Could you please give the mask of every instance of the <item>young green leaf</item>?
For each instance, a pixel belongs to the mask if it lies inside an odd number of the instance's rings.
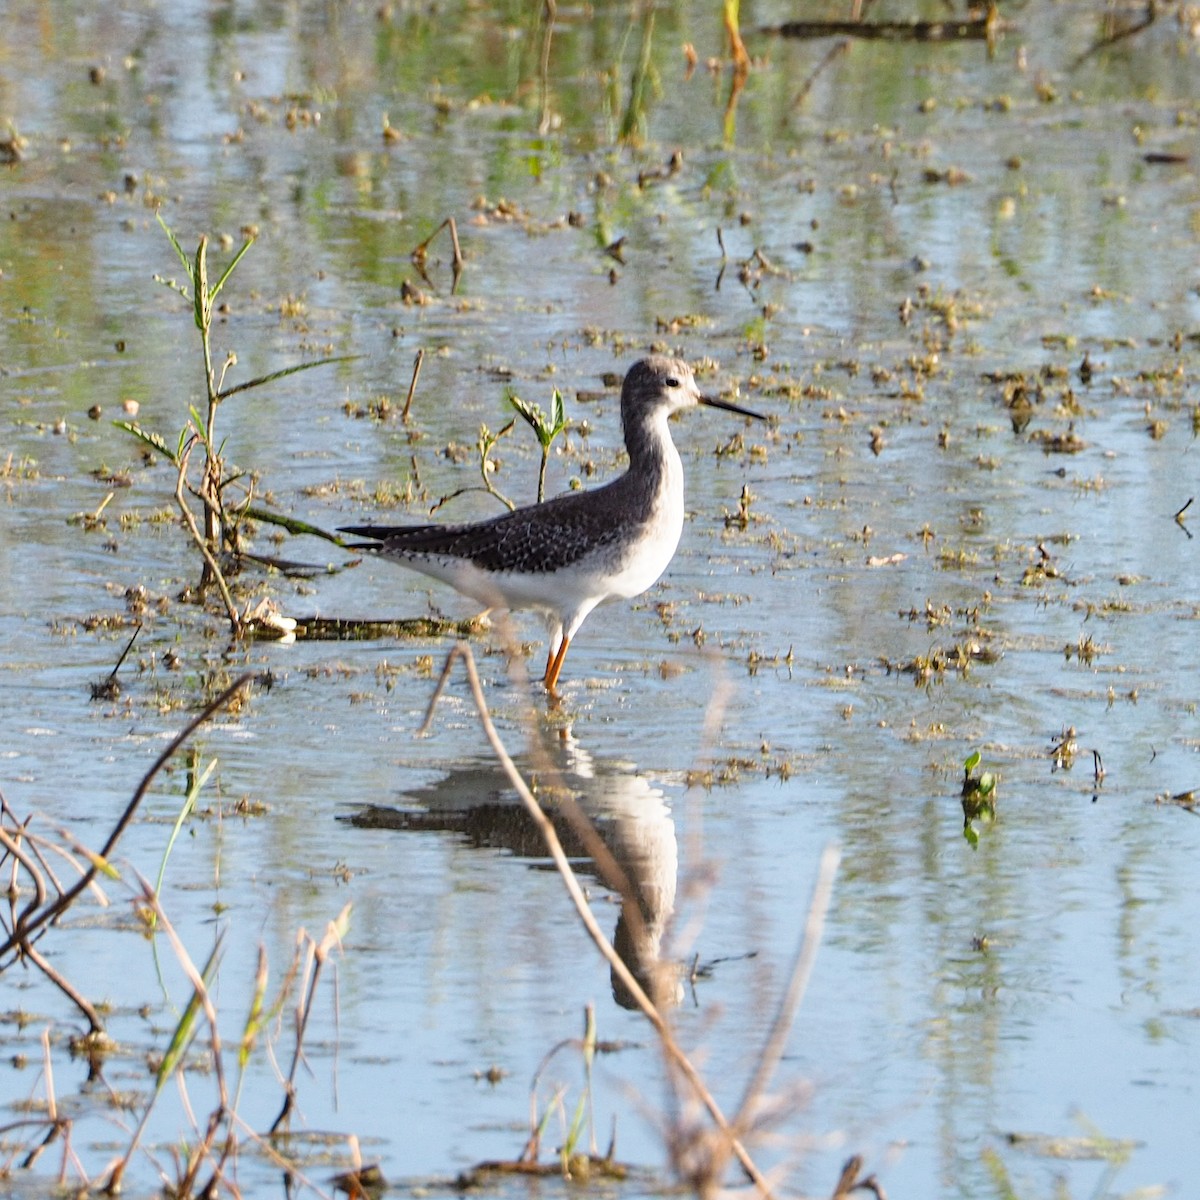
[[[170,449],[161,435],[144,429],[134,422],[118,420],[111,423],[116,427],[121,429],[142,441],[175,465],[178,465],[178,454]]]
[[[243,257],[254,243],[255,238],[248,238],[225,269],[215,285],[212,289],[209,298],[213,303],[226,282]]]
[[[180,1064],[193,1037],[197,1018],[203,1005],[203,999],[200,990],[194,990],[175,1029],[156,1074],[155,1089],[159,1091]],[[222,931],[201,973],[202,985],[208,990],[216,972],[224,935]]]
[[[180,244],[173,232],[162,217],[161,212],[156,210],[156,219],[165,232],[177,254],[194,288],[195,282],[195,276],[193,272],[193,265],[189,257]]]

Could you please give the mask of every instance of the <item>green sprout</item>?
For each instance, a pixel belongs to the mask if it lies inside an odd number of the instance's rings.
[[[972,847],[977,846],[979,835],[973,824],[974,820],[989,824],[995,819],[995,793],[999,780],[999,775],[990,771],[983,771],[977,775],[973,774],[981,761],[981,753],[976,749],[964,762],[964,776],[961,795],[964,818],[964,836]]]
[[[523,400],[511,388],[506,391],[506,400],[511,406],[533,429],[541,447],[541,458],[538,483],[538,503],[544,502],[545,494],[545,479],[551,445],[556,437],[565,430],[566,424],[564,400],[561,392],[555,387],[552,397],[552,414],[548,417],[537,404],[531,404]]]

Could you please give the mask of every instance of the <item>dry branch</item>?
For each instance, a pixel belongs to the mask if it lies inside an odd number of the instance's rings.
[[[729,1149],[736,1157],[764,1200],[770,1200],[773,1194],[769,1183],[757,1166],[695,1067],[676,1041],[669,1024],[600,928],[551,822],[528,787],[504,745],[491,719],[470,647],[459,641],[452,649],[434,701],[455,658],[463,659],[475,704],[486,736],[505,773],[540,832],[585,928],[599,951],[655,1029],[668,1061],[685,1079],[693,1093],[708,1111]]]
[[[154,779],[192,734],[250,684],[255,677],[252,672],[241,676],[210,703],[180,731],[159,756],[142,780],[101,850],[90,856],[89,866],[72,886],[60,892],[54,900],[34,908],[28,907],[19,914],[10,935],[0,947],[0,961],[13,952],[23,953],[33,935],[64,912],[94,882],[102,867],[106,865],[121,837],[132,820]],[[31,870],[36,887],[40,881],[38,873]],[[29,870],[30,859],[21,857],[20,861]]]

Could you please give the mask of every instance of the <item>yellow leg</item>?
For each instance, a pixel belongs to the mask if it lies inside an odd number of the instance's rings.
[[[569,638],[564,636],[555,655],[552,660],[548,659],[547,666],[543,682],[547,691],[553,693],[555,689],[570,642]]]

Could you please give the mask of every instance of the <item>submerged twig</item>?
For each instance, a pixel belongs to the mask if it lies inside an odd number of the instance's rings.
[[[1148,0],[1145,13],[1141,20],[1130,26],[1119,28],[1099,39],[1069,63],[1068,70],[1075,70],[1089,58],[1105,49],[1137,35],[1155,23],[1158,13],[1156,0]]]
[[[1175,513],[1173,518],[1176,524],[1183,529],[1187,536],[1191,539],[1193,535],[1187,528],[1185,519],[1185,515],[1187,511],[1193,503],[1194,498],[1189,498],[1187,502],[1179,509]]]
[[[142,629],[142,624],[139,620],[109,675],[101,683],[91,685],[91,695],[93,700],[106,699],[116,699],[120,693],[120,688],[116,678],[118,671],[128,655]]]
[[[794,110],[802,105],[818,78],[834,61],[848,50],[851,44],[849,39],[843,37],[829,49],[809,74],[792,100],[790,108]]]
[[[307,987],[301,987],[301,995],[297,1002],[295,1044],[290,1069],[284,1084],[284,1103],[269,1131],[273,1136],[290,1116],[295,1104],[296,1088],[296,1076],[303,1058],[303,1044],[308,1022],[312,1012],[316,991],[324,965],[332,950],[341,943],[349,924],[351,905],[347,904],[335,919],[328,924],[324,936],[319,943],[309,937],[304,972],[307,977]]]

